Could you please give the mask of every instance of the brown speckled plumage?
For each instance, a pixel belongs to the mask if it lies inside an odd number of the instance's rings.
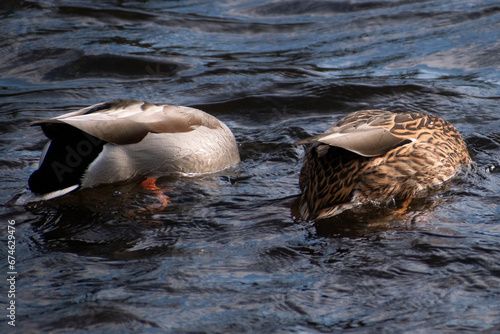
[[[387,202],[393,199],[402,200],[416,197],[421,193],[442,183],[455,175],[460,166],[469,164],[470,160],[466,145],[458,132],[451,124],[436,116],[417,113],[400,114],[379,110],[366,110],[353,113],[346,116],[321,135],[300,141],[298,144],[310,144],[306,150],[299,183],[302,192],[299,207],[302,218],[308,220],[325,218],[336,214],[356,203],[367,201]]]

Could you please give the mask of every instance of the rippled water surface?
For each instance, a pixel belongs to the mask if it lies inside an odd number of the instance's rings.
[[[7,279],[7,221],[15,220],[16,327],[7,324],[8,284],[0,288],[0,330],[24,333],[54,332],[229,333],[359,333],[500,332],[500,111],[500,7],[497,1],[202,1],[3,1],[0,5],[0,195],[1,211],[0,280]],[[54,116],[117,97],[198,107],[227,122],[238,142],[243,162],[235,168],[203,177],[161,178],[158,185],[168,189],[172,202],[162,212],[138,215],[132,213],[155,202],[155,196],[141,188],[138,180],[81,191],[50,201],[27,205],[13,205],[13,200],[26,191],[27,179],[36,167],[45,138],[39,129],[28,126],[30,121]],[[475,163],[475,170],[453,182],[441,195],[413,201],[407,214],[371,213],[345,215],[327,222],[305,222],[295,218],[294,202],[299,193],[298,180],[303,150],[292,143],[323,131],[346,113],[367,108],[431,113],[451,121],[463,135]]]

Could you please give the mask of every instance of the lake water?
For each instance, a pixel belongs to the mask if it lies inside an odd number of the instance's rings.
[[[497,1],[271,1],[46,1],[3,1],[0,5],[0,200],[1,210],[0,279],[5,281],[15,269],[15,296],[9,297],[10,284],[4,283],[0,291],[0,331],[23,333],[341,333],[500,333],[500,7]],[[130,214],[155,202],[155,195],[140,188],[140,179],[81,191],[50,201],[26,205],[11,204],[26,190],[28,176],[35,170],[45,138],[39,129],[28,126],[30,121],[55,116],[116,97],[198,107],[226,122],[236,136],[243,162],[236,167],[216,174],[199,177],[160,178],[159,187],[168,188],[172,203],[159,213]],[[322,132],[346,113],[367,108],[425,112],[447,119],[463,134],[476,167],[450,184],[440,195],[413,201],[407,214],[368,212],[316,223],[294,218],[303,149],[293,142]],[[7,236],[15,236],[15,265],[9,269]],[[9,303],[15,301],[15,328],[8,324]]]

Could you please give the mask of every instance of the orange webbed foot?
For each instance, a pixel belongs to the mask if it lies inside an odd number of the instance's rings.
[[[147,206],[143,209],[137,210],[131,210],[130,214],[142,214],[150,212],[160,212],[171,202],[168,196],[164,194],[164,191],[173,191],[170,189],[166,189],[158,188],[156,184],[156,178],[148,178],[141,183],[142,188],[148,191],[152,192],[156,195],[157,199],[151,206]]]
[[[157,187],[155,178],[148,178],[142,182],[141,185],[145,190],[152,191],[157,197],[156,201],[153,205],[145,207],[147,210],[157,212],[161,211],[171,202],[168,196],[164,194],[164,191],[173,191],[170,189],[162,189]]]

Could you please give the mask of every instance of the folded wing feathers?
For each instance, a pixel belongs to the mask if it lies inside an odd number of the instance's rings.
[[[31,125],[42,125],[58,123],[65,123],[75,127],[100,139],[109,142],[122,145],[135,143],[141,141],[149,132],[160,133],[171,133],[192,131],[199,126],[206,126],[210,128],[216,128],[221,126],[217,119],[197,109],[185,107],[168,105],[155,105],[150,103],[131,100],[118,100],[98,104],[70,113],[50,119],[35,121]]]
[[[335,126],[329,129],[323,134],[302,140],[296,143],[299,145],[308,144],[317,142],[336,147],[342,148],[365,157],[373,157],[383,155],[391,149],[409,141],[408,139],[399,137],[390,132],[390,127],[382,126],[375,126],[370,124],[370,120],[352,124],[346,124],[339,127]]]
[[[334,133],[318,139],[318,141],[331,146],[340,147],[366,157],[371,157],[383,155],[392,148],[397,146],[405,140],[395,136],[391,132],[384,128],[374,127],[376,128],[359,128],[352,132],[342,133]]]

